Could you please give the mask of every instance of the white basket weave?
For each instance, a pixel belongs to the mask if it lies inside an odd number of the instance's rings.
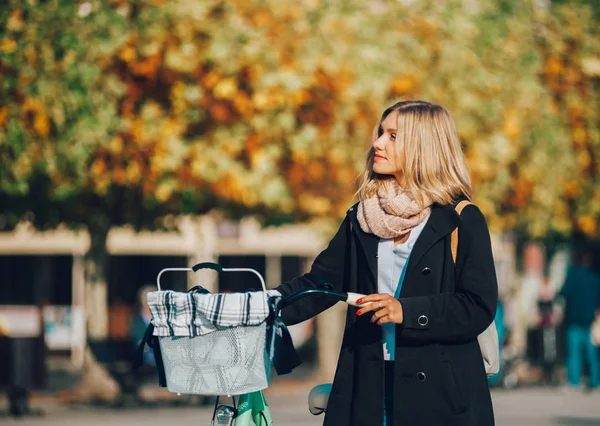
[[[238,395],[265,389],[270,383],[271,360],[267,348],[267,322],[254,326],[243,326],[221,329],[205,335],[192,337],[159,337],[160,347],[163,359],[168,391],[183,394],[220,395]]]

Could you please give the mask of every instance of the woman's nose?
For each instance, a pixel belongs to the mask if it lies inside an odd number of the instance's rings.
[[[383,150],[384,146],[383,142],[382,137],[378,137],[373,143],[373,148],[380,151]]]

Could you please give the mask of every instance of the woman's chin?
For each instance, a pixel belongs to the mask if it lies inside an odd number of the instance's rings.
[[[375,165],[373,166],[373,170],[376,174],[383,175],[389,175],[394,174],[389,170],[388,170],[384,167],[377,167],[377,165]]]

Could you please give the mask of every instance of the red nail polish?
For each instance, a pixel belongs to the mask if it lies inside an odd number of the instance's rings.
[[[358,304],[362,303],[362,299],[358,299],[357,302]]]
[[[356,315],[360,316],[361,314],[362,316],[362,312],[360,310],[356,312]]]

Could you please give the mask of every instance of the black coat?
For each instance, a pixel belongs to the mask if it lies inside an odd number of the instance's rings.
[[[404,323],[397,326],[394,389],[394,426],[494,426],[494,419],[491,398],[477,336],[487,328],[494,318],[497,300],[497,284],[488,228],[484,217],[476,206],[466,206],[460,218],[452,206],[434,205],[430,216],[412,251],[399,299],[403,307]],[[324,423],[325,426],[378,426],[383,424],[383,359],[381,326],[370,323],[370,314],[356,317],[356,308],[349,307],[337,369]],[[349,209],[340,228],[328,246],[315,260],[310,272],[280,286],[279,290],[285,295],[327,279],[337,291],[367,294],[377,293],[377,255],[379,238],[362,231],[357,219],[357,205]],[[283,320],[288,324],[299,323],[329,308],[334,303],[321,296],[304,298],[282,311]],[[451,232],[459,226],[458,258],[456,268],[453,263],[450,245]]]

